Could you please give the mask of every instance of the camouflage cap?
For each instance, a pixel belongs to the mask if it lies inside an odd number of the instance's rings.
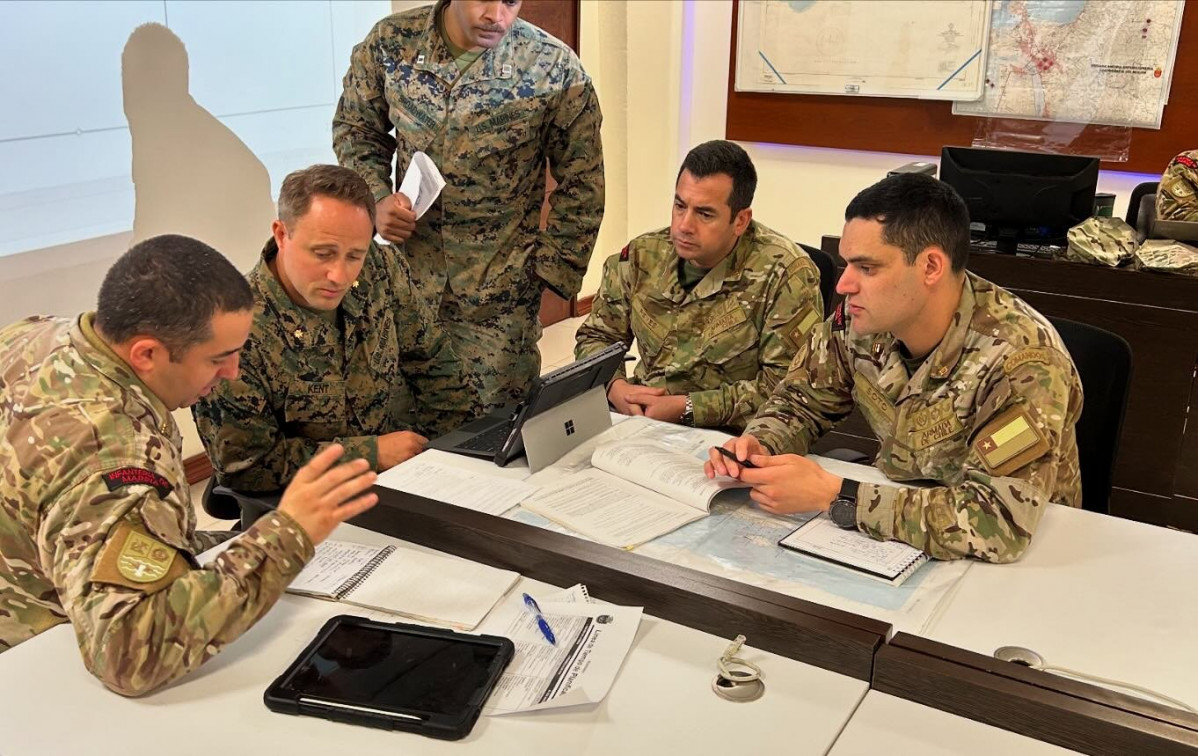
[[[1143,269],[1198,277],[1198,250],[1194,247],[1172,240],[1147,240],[1135,253],[1136,264]]]
[[[1068,230],[1068,246],[1064,258],[1072,261],[1116,267],[1132,260],[1137,243],[1137,237],[1135,229],[1123,220],[1117,218],[1094,216]]]

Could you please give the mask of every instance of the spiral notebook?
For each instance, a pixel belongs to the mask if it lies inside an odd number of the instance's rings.
[[[310,596],[398,614],[422,622],[444,625],[459,629],[472,630],[519,579],[519,574],[450,556],[408,547],[382,546],[327,540],[317,546],[315,556],[286,590],[291,593]]]
[[[779,541],[780,546],[832,562],[899,586],[922,565],[929,560],[929,556],[922,551],[900,541],[878,541],[859,531],[842,529],[822,514],[811,519]]]

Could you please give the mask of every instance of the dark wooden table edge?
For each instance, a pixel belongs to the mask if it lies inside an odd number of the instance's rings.
[[[1152,702],[1046,672],[1035,670],[905,633],[898,633],[877,653],[871,689],[1060,746],[1092,754],[1198,754],[1198,716]]]
[[[514,570],[527,577],[562,586],[582,582],[597,596],[612,603],[641,606],[651,615],[729,639],[744,633],[750,646],[865,681],[870,680],[874,656],[891,632],[890,624],[625,551],[394,490],[376,487],[380,503],[353,520],[352,524],[430,548],[500,568]]]

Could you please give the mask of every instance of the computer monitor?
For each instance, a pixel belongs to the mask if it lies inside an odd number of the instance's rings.
[[[941,156],[940,179],[954,188],[963,198],[969,211],[974,237],[997,241],[997,251],[1015,253],[1017,243],[1064,244],[1068,229],[1092,216],[1100,159],[1086,156],[1056,155],[1003,150],[956,147],[943,147]]]

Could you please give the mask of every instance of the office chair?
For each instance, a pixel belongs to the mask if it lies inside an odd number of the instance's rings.
[[[832,302],[835,295],[835,287],[837,280],[837,273],[835,265],[831,257],[820,249],[801,243],[797,245],[809,255],[819,270],[820,276],[820,290],[824,311],[823,315],[825,319],[832,311]]]
[[[1155,194],[1160,186],[1158,181],[1140,183],[1132,191],[1125,217],[1126,222],[1141,233],[1147,234],[1150,230],[1150,221],[1155,218]],[[1146,209],[1145,218],[1141,212],[1141,208],[1143,197],[1152,197],[1151,205]]]
[[[1083,386],[1084,398],[1083,410],[1076,427],[1076,432],[1083,491],[1083,509],[1108,514],[1114,462],[1117,455],[1127,402],[1132,364],[1131,347],[1122,337],[1094,326],[1051,316],[1050,321],[1059,333],[1077,368]]]
[[[212,517],[223,520],[234,520],[241,518],[241,508],[236,498],[227,494],[213,491],[217,484],[215,474],[208,481],[202,496],[201,503],[204,510]]]

